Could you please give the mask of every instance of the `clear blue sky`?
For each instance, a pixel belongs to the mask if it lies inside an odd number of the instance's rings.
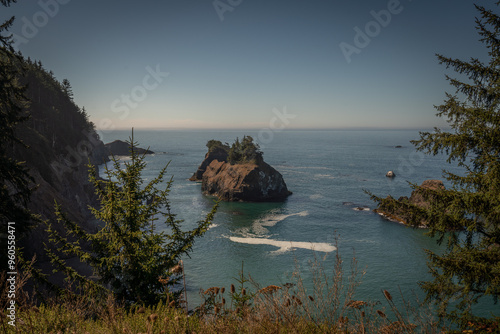
[[[437,63],[435,52],[458,58],[483,57],[486,53],[476,34],[474,18],[478,15],[472,1],[432,0],[323,0],[301,1],[279,0],[163,0],[98,0],[20,0],[8,8],[1,8],[0,19],[15,15],[17,21],[11,30],[18,38],[18,48],[26,56],[39,60],[61,80],[67,77],[72,85],[76,104],[84,106],[98,127],[130,128],[257,128],[270,126],[292,128],[427,128],[446,125],[437,118],[433,106],[443,101],[445,91],[454,92],[445,79],[446,69]],[[480,4],[494,7],[493,1],[475,1]]]

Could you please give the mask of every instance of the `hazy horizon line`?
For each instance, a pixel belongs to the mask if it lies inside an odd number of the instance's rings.
[[[233,127],[235,128],[223,127],[220,128],[216,127],[211,128],[207,127],[117,127],[113,129],[96,128],[97,131],[107,132],[128,130],[132,130],[165,131],[239,131],[243,130],[248,131],[260,131],[267,128],[257,127]],[[275,130],[268,129],[273,132],[302,131],[432,131],[437,127],[359,127],[327,127],[323,128],[319,127],[309,128],[291,128]],[[438,128],[442,130],[448,131],[452,128]]]

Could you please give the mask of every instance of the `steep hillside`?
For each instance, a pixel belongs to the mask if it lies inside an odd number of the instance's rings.
[[[95,228],[88,206],[97,204],[94,192],[88,180],[88,163],[98,165],[108,160],[107,152],[85,110],[77,106],[73,101],[71,87],[68,81],[58,82],[51,71],[46,71],[40,62],[33,62],[29,58],[22,63],[24,70],[20,82],[27,85],[26,95],[30,101],[27,111],[31,114],[29,120],[19,125],[16,130],[17,135],[29,148],[16,144],[11,147],[12,156],[19,161],[24,161],[35,181],[37,188],[31,197],[30,209],[44,220],[55,221],[54,208],[54,201],[60,203],[72,219],[86,229],[90,230]],[[40,262],[46,260],[43,253],[43,242],[45,242],[44,226],[38,226],[25,237],[23,243],[28,256],[36,253]]]

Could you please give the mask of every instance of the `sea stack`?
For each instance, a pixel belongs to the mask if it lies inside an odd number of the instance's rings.
[[[263,161],[262,154],[257,144],[253,143],[253,137],[245,136],[240,143],[238,139],[230,147],[227,143],[222,145],[221,141],[211,140],[207,143],[208,151],[198,169],[190,179],[192,181],[201,181],[202,185],[201,189],[204,194],[215,196],[224,201],[272,202],[283,201],[291,194],[287,187],[281,174],[268,164]]]
[[[115,140],[114,142],[108,143],[104,145],[105,147],[108,151],[108,155],[123,156],[129,156],[130,154],[130,144],[126,142],[119,140]],[[154,154],[154,152],[147,149],[140,148],[138,147],[134,147],[134,149],[135,153],[140,154]]]

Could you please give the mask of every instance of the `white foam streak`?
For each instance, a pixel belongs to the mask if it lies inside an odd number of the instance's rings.
[[[213,224],[213,223],[209,225],[208,230],[209,230],[213,228],[215,228],[219,226],[218,224]]]
[[[331,252],[336,250],[336,247],[330,244],[326,243],[301,242],[289,241],[281,241],[264,238],[249,238],[233,237],[229,237],[230,240],[234,242],[241,243],[259,245],[269,245],[274,246],[279,248],[278,252],[285,252],[290,250],[299,248],[303,249],[307,249],[315,251],[326,252]]]
[[[254,222],[252,226],[252,228],[253,232],[260,235],[265,234],[269,232],[266,227],[271,227],[275,226],[278,222],[282,221],[289,217],[295,216],[299,216],[303,217],[309,215],[308,211],[304,211],[300,212],[291,214],[285,214],[271,215],[263,218]]]

